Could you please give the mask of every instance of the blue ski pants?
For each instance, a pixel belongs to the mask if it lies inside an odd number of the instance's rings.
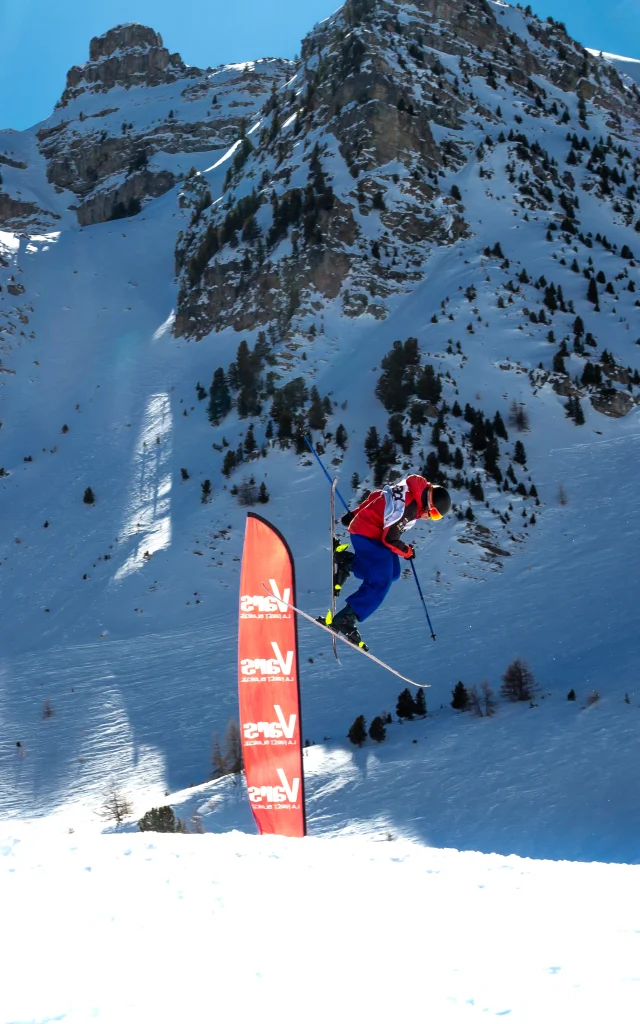
[[[355,553],[352,569],[354,576],[362,581],[361,587],[346,601],[356,614],[359,620],[363,621],[373,614],[383,602],[393,582],[400,578],[401,569],[399,556],[379,541],[357,534],[352,534],[350,539]]]

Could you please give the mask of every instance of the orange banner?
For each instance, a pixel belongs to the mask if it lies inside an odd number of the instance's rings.
[[[288,545],[278,530],[260,516],[250,512],[247,517],[240,586],[238,678],[241,732],[248,794],[259,833],[303,838],[306,832],[298,667],[297,632],[294,614],[279,598],[295,604],[295,582],[293,561]],[[265,592],[265,585],[274,597]]]

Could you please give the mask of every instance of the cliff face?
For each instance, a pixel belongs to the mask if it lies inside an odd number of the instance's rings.
[[[0,178],[0,223],[12,229],[49,228],[70,209],[81,226],[138,213],[146,202],[169,191],[189,168],[191,154],[210,154],[214,163],[255,118],[274,86],[292,75],[292,63],[284,60],[266,60],[205,70],[186,66],[179,54],[170,54],[154,29],[133,24],[118,26],[91,41],[88,61],[69,70],[63,95],[51,117],[29,133],[0,132],[0,164],[8,168],[4,185]],[[13,158],[16,140],[28,154],[27,159]]]
[[[65,107],[87,90],[108,91],[118,84],[128,88],[136,84],[152,87],[164,83],[172,82],[181,77],[198,76],[198,69],[187,69],[179,54],[171,54],[163,45],[162,37],[152,29],[138,24],[128,24],[115,27],[103,35],[92,39],[90,45],[90,57],[87,63],[72,67],[67,74],[66,87],[58,106]]]

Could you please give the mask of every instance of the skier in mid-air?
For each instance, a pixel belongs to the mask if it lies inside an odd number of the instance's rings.
[[[334,557],[334,588],[338,592],[351,573],[362,582],[358,589],[331,621],[322,618],[318,620],[344,635],[350,642],[367,650],[356,624],[365,620],[379,608],[386,596],[392,583],[400,577],[400,557],[410,560],[416,556],[413,547],[402,540],[400,535],[407,529],[412,528],[419,519],[439,520],[451,509],[451,501],[448,491],[442,486],[430,483],[421,475],[414,474],[370,493],[356,509],[345,514],[340,521],[348,528],[354,552],[339,549],[344,545],[337,545]]]

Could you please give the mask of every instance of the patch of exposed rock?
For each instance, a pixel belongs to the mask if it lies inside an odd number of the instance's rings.
[[[634,401],[626,392],[611,388],[603,388],[598,392],[591,396],[591,404],[596,411],[604,415],[614,418],[621,418],[627,415],[634,406]]]
[[[45,225],[50,225],[53,220],[57,219],[57,215],[40,209],[35,203],[18,199],[4,192],[0,192],[0,225],[5,228],[19,230],[30,224]]]
[[[165,170],[156,172],[145,170],[127,177],[121,185],[108,191],[97,191],[85,202],[80,205],[77,210],[78,222],[82,227],[128,216],[134,216],[139,213],[144,200],[161,196],[175,185],[176,179],[172,173]]]

